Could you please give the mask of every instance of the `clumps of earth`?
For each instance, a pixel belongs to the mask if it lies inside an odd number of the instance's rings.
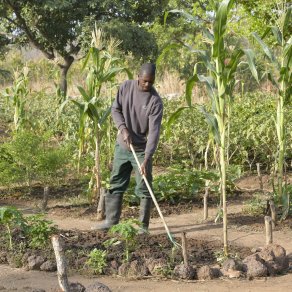
[[[222,244],[219,240],[210,242],[198,239],[189,238],[187,243],[188,259],[188,264],[183,263],[182,251],[178,249],[173,249],[173,245],[168,239],[166,235],[138,235],[135,250],[131,252],[129,260],[126,263],[124,258],[125,247],[123,243],[107,247],[106,266],[103,270],[103,274],[110,275],[117,275],[128,278],[138,279],[151,276],[149,277],[169,278],[183,280],[209,280],[220,277],[237,278],[243,277],[250,279],[260,277],[273,276],[287,272],[289,268],[289,259],[284,248],[276,244],[271,244],[262,248],[251,250],[247,248],[235,246],[229,246],[230,254],[235,254],[239,256],[230,258],[218,263],[218,252],[222,251]],[[103,243],[111,237],[105,232],[59,231],[64,240],[66,250],[65,255],[69,271],[78,272],[82,274],[92,274],[86,263],[89,257],[89,253],[95,248],[105,250]],[[57,270],[53,249],[50,245],[45,249],[36,250],[24,248],[22,253],[20,248],[15,251],[2,250],[3,245],[1,241],[0,258],[0,263],[7,263],[13,267],[21,267],[28,270],[40,270],[50,272]],[[26,246],[20,237],[14,239],[19,246]]]

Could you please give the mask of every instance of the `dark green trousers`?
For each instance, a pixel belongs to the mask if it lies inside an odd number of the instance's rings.
[[[116,142],[114,155],[113,168],[111,173],[109,193],[112,194],[122,195],[126,190],[129,184],[132,170],[134,170],[135,174],[136,184],[135,193],[139,198],[147,197],[151,197],[148,190],[146,185],[139,171],[139,168],[131,151],[123,148]],[[150,161],[148,165],[147,173],[146,177],[152,189],[152,161]],[[136,154],[138,158],[140,165],[144,161],[145,153],[136,151]]]

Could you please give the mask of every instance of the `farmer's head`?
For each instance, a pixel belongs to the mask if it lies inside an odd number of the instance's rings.
[[[154,85],[155,79],[155,74],[156,68],[155,64],[151,63],[146,63],[141,66],[138,77],[139,86],[141,90],[146,92],[151,90],[153,83]]]

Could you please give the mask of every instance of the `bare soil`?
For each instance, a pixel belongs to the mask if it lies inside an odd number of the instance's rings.
[[[102,243],[110,237],[107,233],[90,231],[95,222],[95,208],[85,203],[69,203],[68,196],[78,195],[79,189],[76,185],[73,189],[69,187],[62,190],[62,195],[57,191],[53,194],[46,217],[56,224],[66,243],[66,247],[76,251],[72,257],[68,256],[68,261],[71,268],[69,278],[71,282],[81,282],[85,287],[97,280],[107,285],[114,291],[218,291],[290,291],[291,287],[292,273],[276,277],[262,278],[250,281],[246,279],[221,279],[206,281],[179,281],[171,279],[150,277],[145,277],[139,280],[130,280],[115,275],[94,277],[77,263],[82,263],[80,250],[90,250],[95,247],[100,248]],[[203,221],[203,212],[201,200],[190,202],[182,202],[176,205],[166,204],[161,204],[162,211],[169,228],[179,243],[181,232],[187,232],[189,259],[191,264],[197,267],[208,264],[216,264],[216,256],[222,252],[222,223],[213,223],[217,213],[217,208],[213,201],[209,210],[209,217],[208,221]],[[255,176],[243,178],[237,182],[237,187],[245,190],[245,192],[237,192],[229,198],[228,207],[228,214],[229,226],[228,235],[231,254],[236,254],[242,258],[250,254],[252,248],[260,247],[265,245],[264,223],[264,213],[256,216],[243,213],[242,209],[245,203],[253,194],[253,190],[258,188],[258,182]],[[32,291],[36,289],[43,289],[47,291],[58,291],[58,285],[56,273],[33,271],[12,268],[7,265],[0,265],[0,291]],[[166,235],[165,230],[157,213],[154,209],[150,225],[150,236],[142,235],[138,237],[138,247],[132,254],[132,258],[145,258],[149,257],[170,259],[172,246]],[[34,191],[34,199],[29,201],[21,196],[7,197],[1,200],[0,195],[0,205],[15,205],[20,207],[27,215],[38,211],[37,206],[40,205],[41,189]],[[273,234],[274,242],[284,247],[291,258],[292,254],[292,219],[288,218],[285,222],[277,225]],[[138,218],[138,206],[124,206],[122,218]],[[122,259],[123,247],[118,247],[112,251],[113,259],[120,263]],[[172,260],[179,264],[182,260],[182,254],[177,252]],[[268,188],[268,182],[266,178],[264,187]]]

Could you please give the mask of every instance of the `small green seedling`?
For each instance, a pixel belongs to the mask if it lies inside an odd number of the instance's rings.
[[[12,249],[13,247],[12,236],[12,232],[11,234],[12,229],[16,227],[20,227],[22,229],[20,230],[25,230],[27,226],[26,220],[24,218],[22,214],[17,208],[10,206],[0,207],[0,224],[3,224],[6,228],[9,241],[9,249],[13,250]]]
[[[129,219],[123,221],[116,225],[110,228],[109,233],[113,235],[117,235],[117,238],[114,238],[109,240],[105,242],[105,246],[108,246],[113,245],[121,240],[125,243],[125,251],[124,255],[125,257],[125,261],[128,262],[129,260],[129,255],[131,251],[135,248],[136,242],[136,238],[140,229],[141,229],[141,222],[135,219]]]
[[[86,263],[91,270],[92,270],[94,274],[100,274],[102,273],[104,268],[106,265],[106,260],[107,252],[105,251],[94,248],[90,253],[89,256],[89,258]]]

